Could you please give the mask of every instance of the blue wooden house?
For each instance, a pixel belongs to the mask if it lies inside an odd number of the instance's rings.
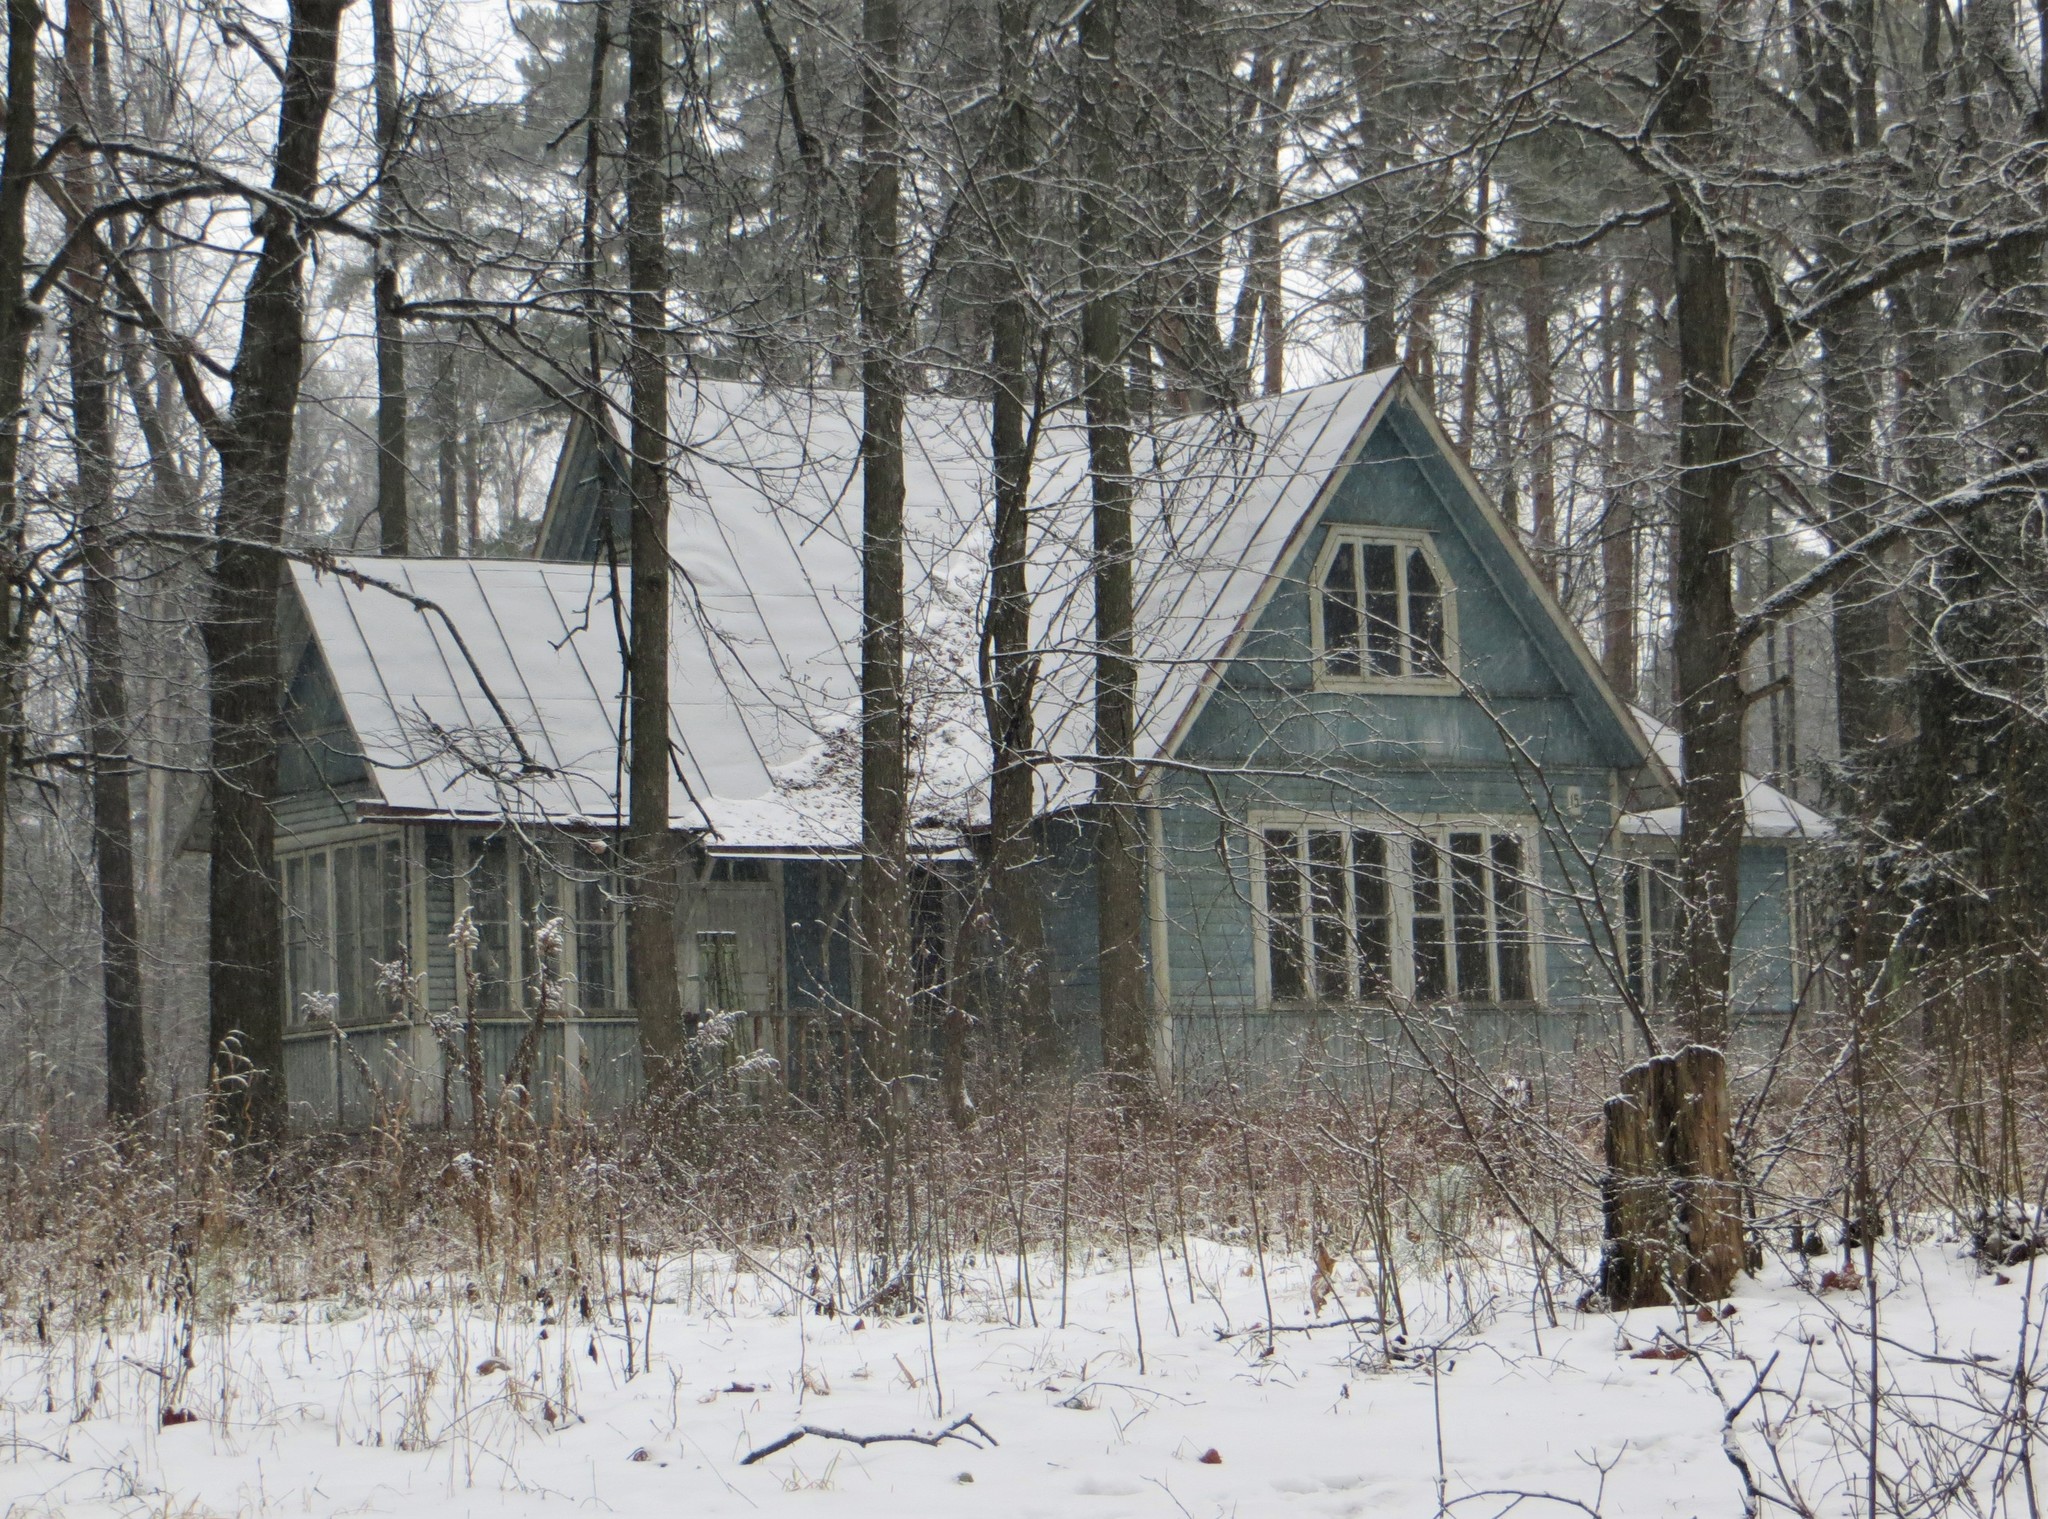
[[[1488,1044],[1558,1043],[1613,1031],[1627,995],[1655,1010],[1668,966],[1678,787],[1673,736],[1619,700],[1518,542],[1401,373],[1387,370],[1149,427],[1137,448],[1140,734],[1148,844],[1146,949],[1163,1059],[1181,1082],[1287,1074],[1307,1054],[1382,1028],[1392,1008],[1457,1019]],[[288,1089],[310,1118],[358,1120],[380,1089],[425,1118],[459,1118],[465,1098],[448,1074],[451,1028],[469,1030],[497,1082],[528,1038],[532,1072],[569,1106],[629,1102],[639,1079],[612,839],[621,818],[625,511],[617,445],[586,420],[569,429],[534,560],[379,559],[347,566],[384,584],[295,567],[287,617],[291,680],[278,811],[289,986]],[[692,381],[674,398],[672,824],[684,842],[679,941],[684,1003],[736,1049],[768,1051],[789,1079],[830,1080],[853,993],[851,918],[857,838],[858,397]],[[916,944],[924,1003],[991,998],[965,964],[989,764],[978,684],[990,501],[986,408],[972,400],[919,398],[907,419]],[[1056,1007],[1084,1063],[1096,1048],[1090,827],[1089,482],[1079,419],[1055,415],[1042,432],[1031,493],[1041,865]],[[1788,796],[1750,783],[1737,1000],[1760,1016],[1789,1010],[1802,983],[1794,910],[1800,845],[1827,825]]]

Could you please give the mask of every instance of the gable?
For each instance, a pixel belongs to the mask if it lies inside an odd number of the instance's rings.
[[[1506,763],[1503,726],[1539,765],[1632,770],[1649,760],[1647,748],[1509,530],[1459,463],[1405,383],[1388,397],[1297,529],[1272,573],[1247,629],[1188,723],[1180,757],[1240,761],[1263,755],[1368,763]],[[1457,676],[1454,681],[1404,679],[1336,683],[1317,678],[1314,585],[1334,538],[1349,529],[1365,540],[1424,547],[1446,580]]]

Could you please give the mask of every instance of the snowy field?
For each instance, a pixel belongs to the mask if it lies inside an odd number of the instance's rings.
[[[448,1276],[389,1281],[336,1301],[225,1306],[201,1293],[197,1313],[78,1327],[28,1321],[29,1285],[15,1283],[0,1388],[0,1514],[13,1515],[951,1515],[1165,1516],[1525,1514],[1740,1515],[1747,1507],[1733,1452],[1769,1495],[1819,1515],[1865,1512],[1869,1294],[1800,1283],[1782,1260],[1742,1286],[1732,1316],[1550,1312],[1526,1276],[1474,1266],[1404,1283],[1406,1337],[1368,1323],[1302,1328],[1371,1314],[1372,1291],[1354,1264],[1311,1300],[1312,1263],[1202,1245],[1193,1257],[1092,1253],[1062,1280],[1057,1261],[1036,1260],[1022,1296],[1009,1259],[970,1264],[933,1319],[820,1316],[798,1294],[802,1261],[682,1255],[642,1266],[631,1311],[632,1373],[614,1286],[590,1305],[539,1297],[517,1314]],[[1985,1440],[2013,1399],[2011,1371],[2042,1306],[2027,1266],[1987,1275],[1952,1243],[1881,1252],[1878,1355],[1886,1490],[1905,1511],[2026,1513],[2016,1440]],[[859,1435],[935,1432],[967,1416],[962,1439],[856,1446],[813,1433],[750,1465],[743,1458],[804,1424]]]

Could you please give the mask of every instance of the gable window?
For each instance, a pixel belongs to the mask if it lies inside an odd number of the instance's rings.
[[[390,836],[287,854],[281,858],[288,1021],[323,1026],[328,1016],[343,1022],[365,1022],[405,1016],[404,997],[392,989],[385,967],[406,968],[406,868],[401,839]]]
[[[1319,678],[1338,681],[1440,679],[1450,674],[1452,662],[1447,581],[1430,545],[1420,537],[1386,540],[1342,533],[1333,536],[1322,557],[1316,583],[1314,627]]]
[[[1629,994],[1644,1011],[1669,1007],[1676,980],[1678,899],[1673,860],[1645,859],[1627,863],[1623,870],[1624,973]]]
[[[1261,827],[1257,855],[1263,983],[1271,1001],[1331,1003],[1409,998],[1427,1002],[1515,1003],[1535,1000],[1526,847],[1520,832],[1476,826],[1401,832],[1314,821]]]

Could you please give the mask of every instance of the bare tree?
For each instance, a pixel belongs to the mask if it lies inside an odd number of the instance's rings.
[[[376,437],[378,454],[377,493],[381,551],[388,556],[410,553],[408,501],[407,393],[403,325],[400,315],[397,180],[403,126],[398,87],[393,0],[372,0],[375,133],[378,156],[377,233],[373,306],[378,387]]]
[[[883,1260],[894,1258],[895,1167],[908,1093],[908,972],[907,741],[904,693],[904,352],[908,333],[902,277],[900,76],[903,36],[899,0],[862,0],[859,54],[861,162],[857,215],[862,410],[861,627],[861,855],[859,881],[859,1010],[868,1036],[866,1060],[877,1085],[875,1112],[883,1151],[884,1177],[880,1219]]]
[[[1119,219],[1121,150],[1115,105],[1118,95],[1118,0],[1091,0],[1080,15],[1080,94],[1075,143],[1082,163],[1078,249],[1084,295],[1081,346],[1093,503],[1091,584],[1094,598],[1095,848],[1099,1009],[1104,1063],[1135,1100],[1154,1078],[1154,1042],[1144,980],[1141,940],[1143,912],[1142,840],[1135,759],[1137,679],[1134,651],[1131,421],[1126,387],[1123,288],[1127,275]]]
[[[141,957],[132,829],[132,741],[127,701],[114,478],[114,375],[102,307],[105,287],[88,249],[75,248],[67,278],[67,343],[70,377],[77,528],[84,583],[82,612],[95,878],[99,906],[105,1037],[106,1111],[114,1120],[133,1121],[146,1106]],[[103,42],[97,0],[68,0],[58,110],[64,128],[82,140],[92,137],[97,75],[94,53]],[[76,147],[64,156],[63,179],[74,230],[84,209],[97,204],[92,157]]]
[[[628,959],[630,988],[649,1078],[666,1081],[682,1047],[682,1027],[676,944],[677,864],[671,830],[669,710],[670,569],[668,548],[669,384],[665,212],[668,201],[665,116],[664,13],[660,0],[627,0],[628,81],[626,105],[628,334],[626,362],[631,392],[631,642],[629,662],[629,816],[625,848],[629,870]]]

